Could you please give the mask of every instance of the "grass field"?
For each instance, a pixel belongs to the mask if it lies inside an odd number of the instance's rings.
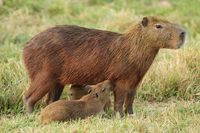
[[[160,0],[70,0],[4,0],[2,5],[0,1],[0,132],[4,133],[9,132],[134,132],[170,132],[185,132],[200,133],[200,39],[200,0],[185,0],[160,2]],[[182,25],[187,31],[187,36],[186,45],[182,48],[178,50],[161,50],[155,60],[152,66],[139,87],[136,99],[134,105],[134,116],[128,116],[122,119],[117,117],[101,118],[101,116],[91,117],[87,119],[62,123],[53,123],[44,126],[40,126],[37,118],[43,102],[37,105],[36,113],[29,116],[24,113],[21,97],[28,86],[28,78],[21,59],[22,48],[29,39],[39,32],[49,27],[60,24],[69,24],[78,25],[86,27],[104,29],[119,32],[123,32],[127,30],[129,26],[141,20],[143,16],[150,16],[148,15],[159,16]],[[67,98],[67,85],[62,98]]]

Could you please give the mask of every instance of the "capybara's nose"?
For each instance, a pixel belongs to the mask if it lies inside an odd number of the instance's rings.
[[[186,33],[183,29],[180,33],[180,38],[183,40],[185,37]]]

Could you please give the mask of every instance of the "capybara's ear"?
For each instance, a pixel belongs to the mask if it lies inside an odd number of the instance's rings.
[[[149,22],[148,17],[143,17],[143,18],[142,22],[141,22],[144,27],[146,27],[147,26]]]
[[[104,84],[102,90],[103,92],[103,89],[107,89],[112,90],[113,89],[113,85],[110,80],[106,80],[105,82],[104,80]]]
[[[87,85],[82,88],[83,90],[88,92],[91,88],[91,86]]]
[[[91,88],[88,84],[87,86],[87,90],[89,94],[90,93],[92,92],[92,86]]]
[[[87,85],[82,88],[89,93],[91,93],[92,89],[90,85]]]

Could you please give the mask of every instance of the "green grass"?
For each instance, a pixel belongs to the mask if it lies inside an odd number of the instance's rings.
[[[56,122],[48,124],[43,126],[39,124],[38,114],[34,114],[29,116],[23,114],[11,115],[6,115],[1,118],[1,123],[0,131],[5,132],[134,132],[132,131],[139,132],[153,132],[151,133],[160,132],[183,132],[187,133],[188,132],[199,132],[200,128],[199,124],[200,122],[200,112],[199,103],[195,103],[190,101],[178,102],[172,101],[165,103],[158,103],[140,102],[136,101],[134,107],[136,113],[132,116],[128,116],[122,119],[118,117],[104,118],[100,116],[91,117],[83,120],[79,120],[67,122],[58,123]]]
[[[91,132],[118,132],[122,131],[151,132],[200,132],[199,120],[200,112],[200,46],[199,42],[200,38],[200,0],[191,0],[171,1],[166,4],[163,4],[158,0],[76,0],[72,1],[66,0],[4,0],[3,5],[0,5],[0,116],[0,132],[6,132],[10,131],[15,132],[40,132],[50,131]],[[60,24],[69,24],[78,25],[86,27],[104,29],[119,32],[123,32],[127,30],[129,26],[141,20],[143,16],[148,16],[150,15],[158,16],[180,24],[187,30],[187,37],[186,44],[182,49],[176,50],[161,50],[155,61],[139,87],[134,106],[135,114],[133,117],[126,117],[122,119],[113,117],[109,118],[92,117],[85,120],[75,121],[64,123],[54,123],[42,127],[38,124],[37,115],[27,116],[24,112],[21,98],[28,85],[28,78],[21,59],[22,48],[29,39],[41,31],[49,27]],[[67,98],[67,86],[65,92],[62,98]],[[37,111],[41,110],[41,102],[38,106]]]

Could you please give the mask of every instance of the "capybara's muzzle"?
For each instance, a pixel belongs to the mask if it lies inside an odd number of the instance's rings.
[[[179,36],[180,38],[180,43],[179,47],[180,47],[184,44],[185,40],[186,33],[185,30],[181,29]]]

